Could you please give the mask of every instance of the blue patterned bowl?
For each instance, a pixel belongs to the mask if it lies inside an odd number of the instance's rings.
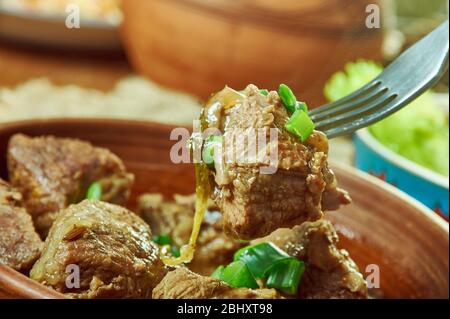
[[[449,182],[448,178],[419,165],[395,153],[383,145],[374,138],[366,128],[357,132],[354,136],[354,142],[356,150],[355,155],[355,165],[362,170],[378,177],[395,186],[423,203],[448,221],[449,211]]]

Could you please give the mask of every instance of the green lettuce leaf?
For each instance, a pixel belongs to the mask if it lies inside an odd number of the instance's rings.
[[[430,92],[426,92],[406,107],[385,119],[369,127],[371,134],[386,147],[416,163],[417,163],[445,176],[449,176],[449,132],[448,117],[443,110],[437,106]],[[382,66],[372,61],[359,60],[356,62],[347,64],[344,71],[334,74],[326,84],[324,90],[325,97],[330,101],[335,101],[351,93],[364,85],[381,73],[383,69]]]

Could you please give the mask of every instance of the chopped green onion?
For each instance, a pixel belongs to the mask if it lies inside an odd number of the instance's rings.
[[[172,240],[169,235],[157,235],[153,236],[152,241],[161,246],[165,246],[165,250],[171,253],[171,255],[175,257],[179,257],[180,255],[180,250],[176,245],[172,245]]]
[[[206,163],[208,167],[213,168],[214,168],[214,151],[215,147],[221,147],[223,139],[223,136],[211,135],[206,140],[203,147],[202,156],[204,163]]]
[[[162,246],[166,245],[170,245],[171,243],[171,239],[169,235],[154,235],[152,239],[155,243]]]
[[[102,194],[102,188],[99,182],[93,182],[89,187],[86,194],[86,199],[99,200],[101,200]]]
[[[248,268],[255,278],[266,278],[271,268],[278,262],[286,259],[291,257],[276,246],[271,243],[264,242],[264,243],[259,244],[242,248],[243,249],[238,250],[234,256],[235,261],[239,260],[244,261]]]
[[[286,130],[300,138],[301,142],[305,142],[310,135],[313,131],[315,127],[313,121],[309,117],[307,113],[301,110],[296,110],[292,115],[285,125]]]
[[[292,257],[279,262],[273,267],[267,279],[266,284],[267,288],[274,288],[279,290],[287,294],[293,295],[297,294],[299,282],[305,270],[304,262]]]
[[[280,84],[279,88],[278,93],[282,102],[286,108],[290,113],[294,113],[296,109],[297,101],[297,100],[291,89],[286,85],[284,84]]]
[[[222,280],[223,276],[223,273],[225,269],[225,266],[222,265],[220,266],[212,273],[210,277],[213,278]]]
[[[297,101],[296,106],[296,110],[298,109],[303,111],[307,113],[308,111],[308,107],[306,103],[305,102],[301,102]]]
[[[239,261],[235,261],[230,264],[222,271],[220,279],[227,283],[229,285],[234,288],[242,288],[240,287],[255,289],[259,288],[259,286],[246,264],[240,260]]]
[[[243,253],[244,252],[251,247],[253,246],[246,246],[244,247],[243,247],[236,251],[233,257],[234,262],[235,261],[239,260],[239,258]]]
[[[234,288],[243,287],[255,289],[259,287],[255,279],[266,279],[266,286],[270,288],[275,288],[286,294],[295,295],[297,292],[300,280],[305,270],[305,266],[304,262],[290,256],[285,252],[270,242],[266,242],[242,248],[237,251],[234,256],[234,261],[226,267],[220,266],[214,271],[211,277],[219,279],[225,282]]]
[[[181,253],[180,254],[180,250],[176,245],[172,245],[171,248],[171,254],[175,257],[180,257]]]
[[[268,96],[269,95],[269,91],[266,89],[260,89],[259,92],[261,95]]]

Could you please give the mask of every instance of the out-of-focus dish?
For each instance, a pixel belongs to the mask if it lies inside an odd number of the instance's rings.
[[[389,117],[355,134],[355,163],[358,168],[380,177],[416,198],[441,215],[448,219],[448,213],[449,185],[448,181],[449,167],[449,137],[448,102],[441,106],[436,94],[427,92],[421,96],[403,109]],[[382,70],[381,66],[373,62],[361,60],[355,63],[348,63],[344,72],[339,72],[332,77],[325,87],[325,94],[330,101],[336,100],[354,91],[378,75]]]
[[[387,148],[372,136],[368,129],[363,129],[355,134],[354,138],[355,150],[355,166],[364,171],[368,172],[389,183],[416,198],[445,219],[448,220],[449,208],[449,180],[445,177],[404,158]]]
[[[281,82],[287,83],[314,107],[323,103],[322,90],[324,82],[347,61],[363,57],[369,59],[379,59],[382,42],[382,32],[376,28],[369,29],[365,27],[363,12],[369,4],[376,4],[380,1],[367,0],[349,1],[344,5],[337,0],[318,0],[238,1],[218,0],[214,1],[194,0],[153,1],[129,0],[123,2],[124,21],[121,27],[121,34],[125,50],[134,68],[140,73],[166,86],[186,91],[205,99],[213,92],[220,90],[225,84],[237,89],[242,89],[250,82],[262,87],[274,88]]]
[[[78,0],[74,1],[58,0],[53,1],[37,0],[0,0],[0,37],[11,41],[45,47],[52,47],[81,50],[121,50],[121,45],[117,30],[122,20],[122,14],[119,0]],[[66,26],[66,20],[70,13],[70,5],[75,5],[79,13],[80,23],[80,28],[71,29]]]
[[[0,9],[8,11],[12,11],[44,16],[65,16],[67,7],[76,6],[80,11],[81,16],[86,19],[101,21],[114,25],[119,25],[123,19],[121,10],[120,8],[121,0],[0,0]]]

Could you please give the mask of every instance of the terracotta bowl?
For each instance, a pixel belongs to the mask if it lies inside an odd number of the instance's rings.
[[[332,165],[338,177],[341,186],[349,191],[353,198],[353,203],[340,211],[327,214],[328,218],[334,223],[340,235],[342,247],[348,250],[364,274],[369,275],[367,265],[377,265],[380,275],[380,289],[372,291],[376,297],[397,298],[449,298],[449,228],[448,224],[416,201],[387,184],[354,169],[337,165]],[[136,196],[144,192],[152,192],[157,191],[169,195],[176,193],[188,194],[194,192],[194,179],[192,166],[186,164],[176,165],[170,162],[169,151],[174,142],[169,139],[170,130],[174,127],[158,124],[141,122],[106,120],[69,120],[32,121],[16,123],[0,126],[0,174],[2,178],[7,178],[5,159],[7,144],[11,135],[19,132],[31,135],[50,134],[62,137],[74,137],[90,141],[96,145],[109,148],[123,159],[128,167],[137,177],[129,207],[133,209]],[[53,298],[62,296],[34,282],[11,269],[0,266],[0,297],[35,298]]]
[[[373,0],[342,1],[338,0],[233,0],[181,0],[159,1],[125,0],[123,4],[124,20],[121,29],[121,35],[126,52],[137,71],[164,85],[189,92],[205,99],[210,93],[220,90],[225,84],[238,89],[243,88],[250,82],[263,88],[276,89],[281,82],[290,85],[301,99],[309,102],[312,108],[324,102],[322,91],[325,81],[335,72],[342,69],[346,62],[362,58],[381,60],[382,34],[379,29],[368,29],[365,23],[367,5],[380,3]]]
[[[5,39],[23,44],[30,44],[37,47],[44,48],[56,48],[69,50],[98,51],[109,52],[113,51],[116,52],[121,50],[121,44],[118,32],[118,26],[114,24],[110,24],[101,20],[96,20],[88,19],[81,22],[82,27],[75,31],[66,27],[65,23],[66,15],[52,15],[35,13],[12,9],[8,9],[0,6],[0,36]]]

